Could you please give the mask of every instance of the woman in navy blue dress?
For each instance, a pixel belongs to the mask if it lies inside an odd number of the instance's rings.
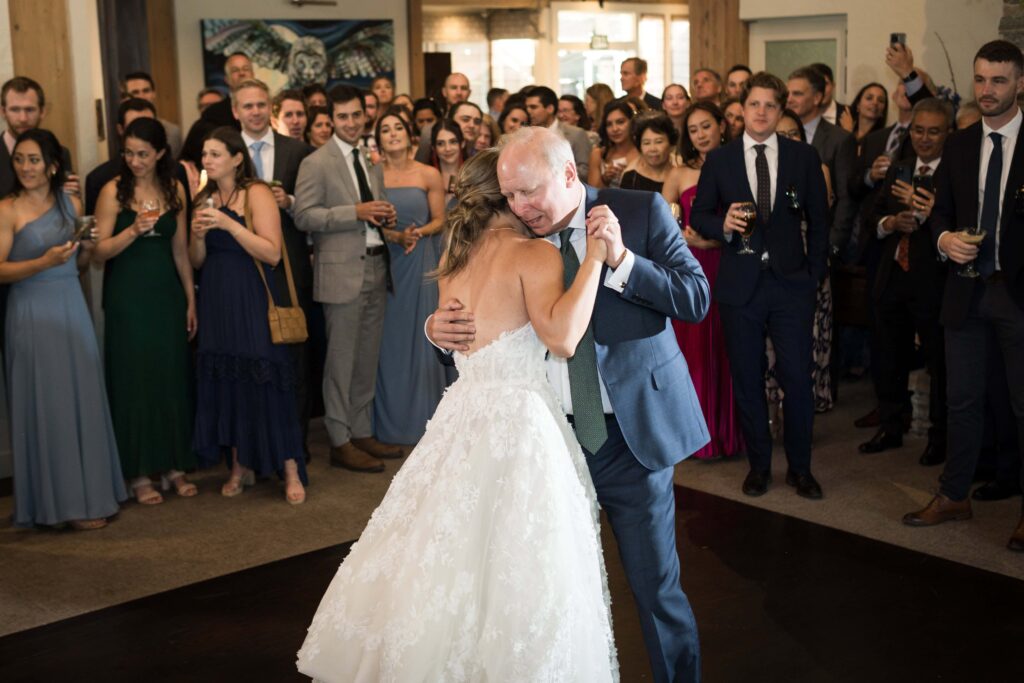
[[[267,317],[268,295],[255,265],[263,268],[268,282],[275,282],[270,269],[281,261],[282,241],[279,212],[270,188],[255,179],[252,164],[240,134],[231,127],[213,129],[204,143],[202,159],[209,183],[195,197],[196,212],[189,251],[193,267],[199,271],[197,381],[197,410],[193,444],[202,464],[216,464],[229,449],[231,453],[231,475],[220,491],[227,497],[237,496],[256,478],[278,473],[285,481],[285,498],[291,505],[304,502],[306,474],[295,396],[296,379],[288,347],[272,344]],[[246,226],[245,209],[248,202],[253,224]]]

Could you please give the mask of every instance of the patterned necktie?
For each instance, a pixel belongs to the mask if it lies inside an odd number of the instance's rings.
[[[901,145],[904,139],[907,127],[897,125],[890,134],[886,150],[887,155],[893,158]]]
[[[257,141],[250,144],[251,155],[256,177],[262,180],[264,179],[263,161],[262,159],[261,152],[267,143],[261,141]]]
[[[897,247],[896,258],[898,264],[904,272],[909,272],[910,267],[909,258],[909,253],[910,235],[905,233],[901,236]],[[926,176],[930,175],[932,168],[926,164],[919,168],[916,175],[921,176]]]
[[[770,174],[767,160],[765,152],[766,144],[758,144],[754,146],[757,154],[755,162],[756,177],[757,183],[757,203],[758,217],[761,223],[767,225],[771,212],[771,191]]]
[[[597,365],[596,350],[591,322],[576,349],[575,355],[568,359],[568,370],[575,428],[578,441],[589,452],[596,453],[607,439],[607,431],[600,391],[600,382]],[[577,254],[571,243],[572,228],[566,228],[561,235],[561,250],[564,267],[564,285],[567,290],[575,278],[580,266]]]
[[[986,235],[980,247],[977,259],[977,266],[982,277],[987,278],[994,274],[996,261],[995,246],[997,234],[1000,205],[1003,151],[1002,146],[1002,134],[993,132],[988,135],[992,141],[993,146],[987,170],[983,198],[980,226],[986,231]]]

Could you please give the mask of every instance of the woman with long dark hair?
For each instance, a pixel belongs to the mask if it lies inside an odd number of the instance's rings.
[[[609,103],[604,110],[598,131],[601,143],[592,150],[589,162],[589,171],[588,184],[598,188],[619,187],[623,171],[640,156],[631,136],[631,122],[637,111],[625,101],[618,100]]]
[[[231,451],[231,474],[220,493],[231,498],[255,483],[255,474],[264,477],[275,473],[285,480],[285,499],[292,505],[305,501],[306,474],[301,432],[297,410],[293,359],[286,346],[273,344],[267,322],[268,292],[258,268],[268,284],[276,280],[271,269],[282,260],[282,239],[279,211],[270,188],[255,178],[252,163],[240,133],[230,126],[214,129],[204,143],[203,162],[209,182],[196,198],[197,209],[189,252],[192,266],[199,271],[200,285],[198,301],[197,406],[193,443],[202,465],[220,462],[222,451]]]
[[[710,442],[693,455],[699,459],[712,459],[733,456],[743,451],[744,447],[717,302],[712,301],[707,316],[699,323],[672,321],[677,340],[686,359],[711,438]],[[708,100],[699,100],[689,108],[684,118],[684,134],[680,144],[681,166],[673,170],[665,184],[662,195],[669,203],[678,203],[680,222],[685,240],[702,267],[711,287],[715,287],[721,256],[721,244],[697,233],[690,225],[690,214],[703,164],[708,154],[725,143],[727,123],[721,110]]]
[[[7,300],[5,356],[14,480],[14,524],[20,526],[70,524],[77,529],[101,529],[118,510],[126,495],[111,418],[95,330],[79,282],[79,272],[91,259],[93,231],[79,232],[75,219],[82,209],[79,199],[62,191],[67,175],[60,144],[51,132],[33,128],[18,135],[10,160],[16,183],[12,194],[0,201],[0,282],[11,283]]]
[[[193,415],[190,399],[190,364],[188,342],[196,334],[196,314],[192,267],[188,259],[184,187],[178,182],[164,127],[154,118],[138,118],[126,129],[119,175],[102,188],[96,208],[98,239],[93,260],[106,266],[103,293],[107,387],[123,472],[138,503],[151,505],[163,502],[150,477],[158,474],[165,490],[173,485],[180,496],[190,497],[198,493],[195,485],[188,482],[184,472],[197,466],[191,446]]]
[[[307,144],[317,149],[329,142],[333,134],[333,124],[330,111],[325,107],[314,106],[309,108],[306,127],[304,133],[304,138]]]
[[[845,128],[854,133],[857,142],[858,148],[865,137],[870,133],[881,129],[886,125],[888,113],[888,92],[882,84],[875,82],[867,84],[860,89],[849,108],[849,114],[844,113],[840,123]]]
[[[438,121],[433,127],[431,133],[431,153],[432,165],[440,171],[442,179],[442,186],[445,191],[445,205],[447,206],[454,196],[454,184],[462,165],[466,160],[464,151],[461,127],[457,124],[446,119]]]

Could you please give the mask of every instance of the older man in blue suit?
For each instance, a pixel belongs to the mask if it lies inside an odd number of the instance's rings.
[[[681,584],[675,532],[673,466],[709,442],[709,436],[690,376],[669,322],[671,318],[695,322],[705,317],[710,301],[709,284],[701,268],[688,249],[666,203],[657,193],[593,189],[580,182],[569,143],[551,130],[534,127],[519,130],[504,144],[498,163],[499,182],[513,212],[539,237],[548,239],[561,249],[568,281],[584,257],[588,232],[604,239],[609,246],[602,287],[597,297],[591,327],[572,359],[549,358],[548,373],[584,449],[599,501],[609,518],[636,604],[655,682],[691,682],[700,680],[700,653],[695,618]],[[462,351],[475,332],[469,313],[451,301],[428,321],[428,335],[438,346]]]
[[[722,320],[736,399],[751,468],[741,490],[750,497],[765,494],[771,481],[771,440],[765,394],[765,329],[771,337],[776,354],[776,372],[784,394],[784,440],[789,469],[785,480],[804,498],[821,499],[821,488],[811,473],[811,438],[814,412],[812,376],[812,329],[817,287],[827,273],[828,213],[826,190],[821,162],[813,147],[775,134],[787,97],[786,85],[776,76],[762,72],[750,78],[743,96],[745,135],[708,155],[700,176],[691,216],[693,227],[704,236],[724,243],[715,293]],[[756,206],[756,218],[744,218],[743,204]]]

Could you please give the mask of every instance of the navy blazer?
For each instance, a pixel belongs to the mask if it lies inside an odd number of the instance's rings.
[[[766,225],[760,222],[750,238],[751,248],[760,255],[737,255],[742,242],[737,233],[727,242],[723,228],[725,210],[734,202],[755,202],[748,180],[743,154],[743,138],[735,140],[709,154],[702,168],[691,213],[691,226],[706,237],[723,243],[721,265],[715,287],[715,298],[726,305],[744,305],[752,298],[764,268],[760,254],[768,253],[768,267],[781,279],[816,286],[826,276],[829,236],[827,195],[820,157],[811,145],[778,136],[779,157],[774,207]],[[801,225],[805,220],[807,225],[805,238]]]
[[[980,161],[983,129],[980,121],[965,129],[953,133],[946,142],[941,162],[935,174],[936,202],[931,215],[932,239],[937,248],[937,240],[944,231],[955,231],[977,224],[979,215],[979,195]],[[1024,146],[1019,135],[1010,159],[1004,158],[1004,163],[1011,163],[1002,201],[999,230],[999,264],[1009,292],[1016,305],[1024,311]],[[958,275],[959,266],[953,264],[948,270],[940,321],[947,327],[959,327],[967,318],[976,286],[981,278],[966,278]]]
[[[587,185],[586,210],[598,205],[608,205],[620,222],[624,245],[635,255],[635,262],[623,292],[617,292],[603,285],[599,288],[592,320],[599,369],[627,445],[642,466],[652,470],[669,467],[691,455],[710,441],[703,413],[671,324],[671,318],[696,323],[706,316],[710,303],[710,285],[697,259],[691,254],[664,199],[656,193],[615,189],[598,190]]]

